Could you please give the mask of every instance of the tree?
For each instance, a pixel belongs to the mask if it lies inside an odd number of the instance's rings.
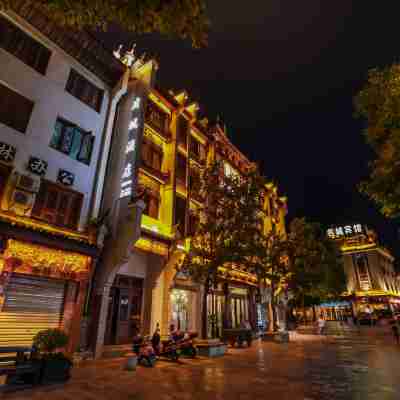
[[[207,305],[207,299],[211,290],[217,287],[218,283],[227,277],[232,266],[236,259],[237,251],[234,247],[233,234],[235,228],[234,223],[238,220],[235,218],[237,199],[237,178],[224,176],[220,163],[215,163],[205,170],[202,179],[202,191],[205,195],[206,200],[203,207],[198,210],[199,223],[195,232],[190,241],[190,250],[178,268],[186,273],[196,282],[203,286],[202,309],[202,336],[207,339],[208,325],[209,319]],[[213,337],[215,335],[215,322],[211,321]],[[211,317],[215,317],[213,309]]]
[[[0,0],[0,9],[12,9],[15,4],[22,1],[32,7],[37,7],[51,19],[62,26],[75,29],[95,29],[100,28],[105,30],[111,24],[116,24],[122,28],[139,34],[153,32],[157,32],[165,35],[174,36],[185,39],[190,39],[194,47],[199,47],[205,45],[207,41],[207,31],[209,23],[206,13],[205,0],[70,0]]]
[[[360,183],[360,191],[364,193],[376,203],[383,215],[393,218],[400,216],[400,92],[400,64],[396,64],[382,69],[372,69],[369,73],[367,82],[364,87],[355,98],[355,107],[358,116],[366,119],[367,125],[365,132],[367,142],[375,153],[375,158],[370,165],[371,170],[369,180]]]
[[[288,242],[285,236],[276,231],[274,223],[271,230],[267,230],[265,223],[267,217],[265,198],[267,194],[267,180],[259,172],[257,168],[253,167],[242,177],[236,190],[238,202],[235,215],[237,219],[235,225],[236,229],[233,235],[234,247],[237,251],[236,258],[238,264],[258,277],[259,289],[269,287],[271,295],[269,312],[270,330],[276,331],[277,327],[276,304],[279,297],[282,293],[290,276],[288,257]]]
[[[289,251],[291,275],[290,280],[290,287],[295,299],[295,303],[302,306],[304,311],[306,305],[311,306],[318,304],[321,301],[340,296],[346,290],[346,281],[342,259],[339,250],[336,245],[327,238],[324,232],[319,224],[307,222],[304,218],[296,218],[291,222],[290,227],[289,240],[290,246]]]

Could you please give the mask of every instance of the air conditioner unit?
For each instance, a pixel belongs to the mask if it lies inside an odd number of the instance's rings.
[[[30,216],[32,211],[33,206],[35,201],[36,195],[35,193],[30,192],[16,188],[13,192],[11,198],[9,210],[15,212],[15,214],[23,216]]]
[[[40,185],[40,179],[41,178],[23,174],[19,174],[17,175],[16,186],[17,188],[29,192],[36,193],[39,191]]]

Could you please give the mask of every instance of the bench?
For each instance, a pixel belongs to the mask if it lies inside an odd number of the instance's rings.
[[[41,365],[40,361],[36,359],[36,349],[32,347],[0,347],[0,376],[6,376],[5,381],[6,385],[34,385],[38,384],[40,379]]]
[[[224,329],[222,333],[222,341],[225,343],[229,343],[233,348],[236,342],[237,343],[239,348],[242,346],[244,342],[246,342],[248,347],[250,347],[252,343],[253,335],[252,330],[248,329]]]

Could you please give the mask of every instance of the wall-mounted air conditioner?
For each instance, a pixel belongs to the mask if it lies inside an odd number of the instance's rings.
[[[9,203],[9,210],[14,212],[15,214],[23,216],[30,216],[32,211],[36,196],[36,194],[34,193],[16,188],[13,192],[11,197],[11,201]]]
[[[36,193],[39,191],[40,185],[40,177],[37,177],[18,173],[16,183],[16,187],[25,191]]]

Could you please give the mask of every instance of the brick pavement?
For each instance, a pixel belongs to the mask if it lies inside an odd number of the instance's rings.
[[[398,366],[400,354],[400,347],[395,346],[385,331],[371,332],[364,329],[361,334],[347,331],[341,334],[321,338],[311,335],[297,335],[294,342],[288,344],[256,343],[251,349],[230,349],[226,357],[215,359],[183,360],[178,364],[160,361],[155,368],[140,367],[134,372],[125,371],[123,367],[126,360],[122,358],[85,363],[78,367],[74,368],[72,380],[65,385],[35,389],[4,395],[11,400],[98,400],[154,400],[211,400],[284,399],[297,400],[396,400],[400,399],[400,370]]]

